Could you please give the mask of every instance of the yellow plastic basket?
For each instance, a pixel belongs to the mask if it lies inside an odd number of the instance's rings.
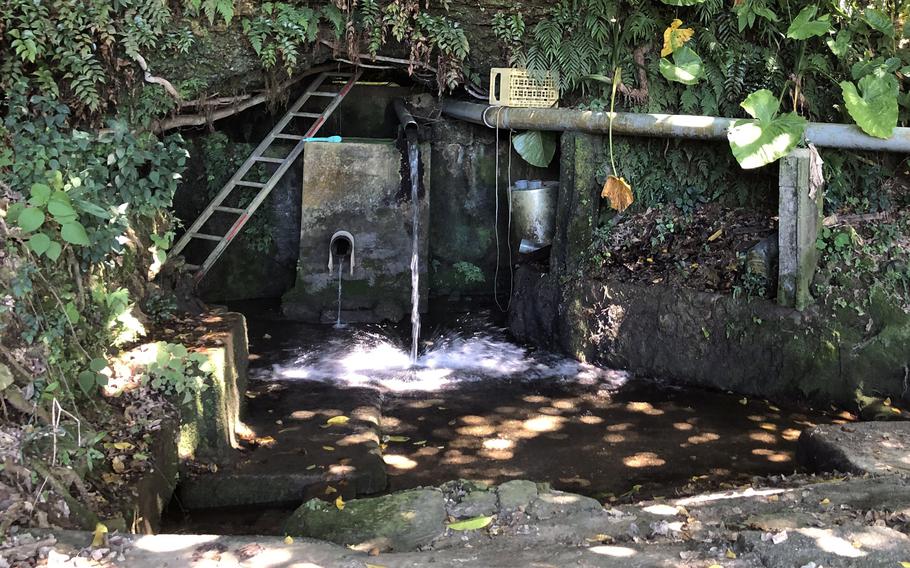
[[[553,73],[548,73],[542,76],[537,74],[531,75],[527,70],[514,68],[492,68],[490,76],[490,89],[489,104],[493,106],[502,106],[528,108],[549,108],[558,106],[558,77]]]

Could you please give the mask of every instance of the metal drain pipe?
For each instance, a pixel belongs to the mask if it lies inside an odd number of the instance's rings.
[[[498,107],[445,99],[442,103],[442,112],[451,117],[487,126],[519,130],[578,131],[601,134],[609,131],[609,112],[568,109],[546,109]],[[613,124],[613,134],[669,138],[679,138],[703,140],[727,140],[727,132],[736,119],[705,116],[626,113],[615,113]],[[865,135],[856,125],[810,122],[805,133],[806,141],[820,147],[887,152],[910,153],[910,128],[897,127],[890,139],[881,139]]]
[[[400,98],[396,98],[393,102],[393,107],[402,127],[406,132],[410,129],[418,128],[418,124],[406,106],[404,100]]]

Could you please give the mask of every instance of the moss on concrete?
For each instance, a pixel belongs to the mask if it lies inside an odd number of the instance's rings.
[[[213,317],[218,319],[216,329],[205,334],[196,346],[191,342],[186,343],[195,351],[203,354],[210,360],[213,370],[213,380],[211,387],[199,393],[188,403],[180,406],[180,422],[178,440],[178,453],[181,459],[200,459],[216,461],[223,461],[238,445],[235,433],[240,424],[247,378],[248,348],[245,317],[237,313],[223,313]]]

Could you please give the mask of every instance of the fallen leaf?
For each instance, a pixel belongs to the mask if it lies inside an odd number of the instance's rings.
[[[886,397],[888,398],[884,399],[883,404],[886,406],[891,406],[892,402],[890,397]]]
[[[331,446],[322,446],[322,449],[326,451],[331,452],[335,451],[335,448]]]
[[[737,556],[731,549],[727,549],[725,553],[726,558],[731,559],[735,559],[738,557]]]
[[[309,471],[315,469],[317,466],[314,464],[309,466],[305,469]]]
[[[388,436],[386,441],[393,442],[397,442],[401,443],[409,441],[410,438],[405,436]]]
[[[490,516],[479,516],[469,519],[453,523],[447,525],[447,528],[457,531],[462,531],[477,530],[486,527],[492,522],[493,518]]]
[[[386,568],[386,566],[373,564],[365,563],[366,568]]]
[[[329,495],[335,493],[337,493],[337,489],[331,486],[327,486],[325,490],[325,495]]]
[[[93,547],[99,547],[103,545],[104,541],[104,535],[108,533],[108,528],[101,522],[97,523],[93,533],[93,539],[91,545]]]
[[[345,424],[349,422],[349,417],[342,415],[338,415],[340,416],[335,416],[331,418],[326,421],[326,425],[332,426],[333,425],[341,425]]]
[[[831,503],[829,498],[824,498],[824,499],[820,501],[820,505],[826,506]]]
[[[748,403],[748,399],[744,397],[738,401],[741,405],[747,405]]]
[[[910,562],[906,561],[901,561],[899,565],[903,568],[910,568]]]
[[[344,510],[345,504],[345,503],[341,495],[339,495],[334,502],[335,505],[338,510]]]
[[[290,545],[293,544],[294,540],[291,536],[290,537],[289,535],[284,538],[284,542],[286,545]]]
[[[127,469],[123,461],[123,457],[118,455],[112,459],[112,466],[113,470],[117,473],[122,473]]]
[[[412,444],[416,446],[421,446],[426,444],[427,442],[426,440],[423,440],[415,442]]]
[[[134,447],[132,443],[123,441],[125,442],[117,442],[113,444],[113,447],[118,450],[122,451],[131,449]]]
[[[857,540],[853,540],[851,543],[851,544],[854,548],[859,549],[862,547],[862,543],[861,542]]]
[[[719,229],[710,236],[709,236],[707,240],[708,242],[712,242],[718,239],[723,233],[723,228]]]
[[[621,212],[630,206],[634,201],[634,197],[630,186],[623,178],[610,175],[606,180],[602,190],[601,197],[609,199],[610,207],[615,210]]]

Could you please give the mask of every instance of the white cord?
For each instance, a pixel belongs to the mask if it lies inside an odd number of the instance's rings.
[[[498,231],[499,205],[499,167],[500,151],[499,133],[501,113],[506,107],[496,107],[495,141],[495,178],[494,182],[495,200],[494,233],[496,245],[496,266],[493,285],[494,299],[497,306],[502,312],[506,312],[510,308],[514,277],[512,264],[511,231],[512,202],[511,195],[511,168],[512,162],[511,158],[512,130],[509,130],[508,163],[508,193],[507,200],[508,208],[507,231],[507,238],[509,273],[509,296],[505,308],[501,305],[498,295],[498,281],[500,265],[501,249]],[[483,122],[489,127],[490,126],[486,118],[486,111],[492,107],[487,107],[482,115]]]

